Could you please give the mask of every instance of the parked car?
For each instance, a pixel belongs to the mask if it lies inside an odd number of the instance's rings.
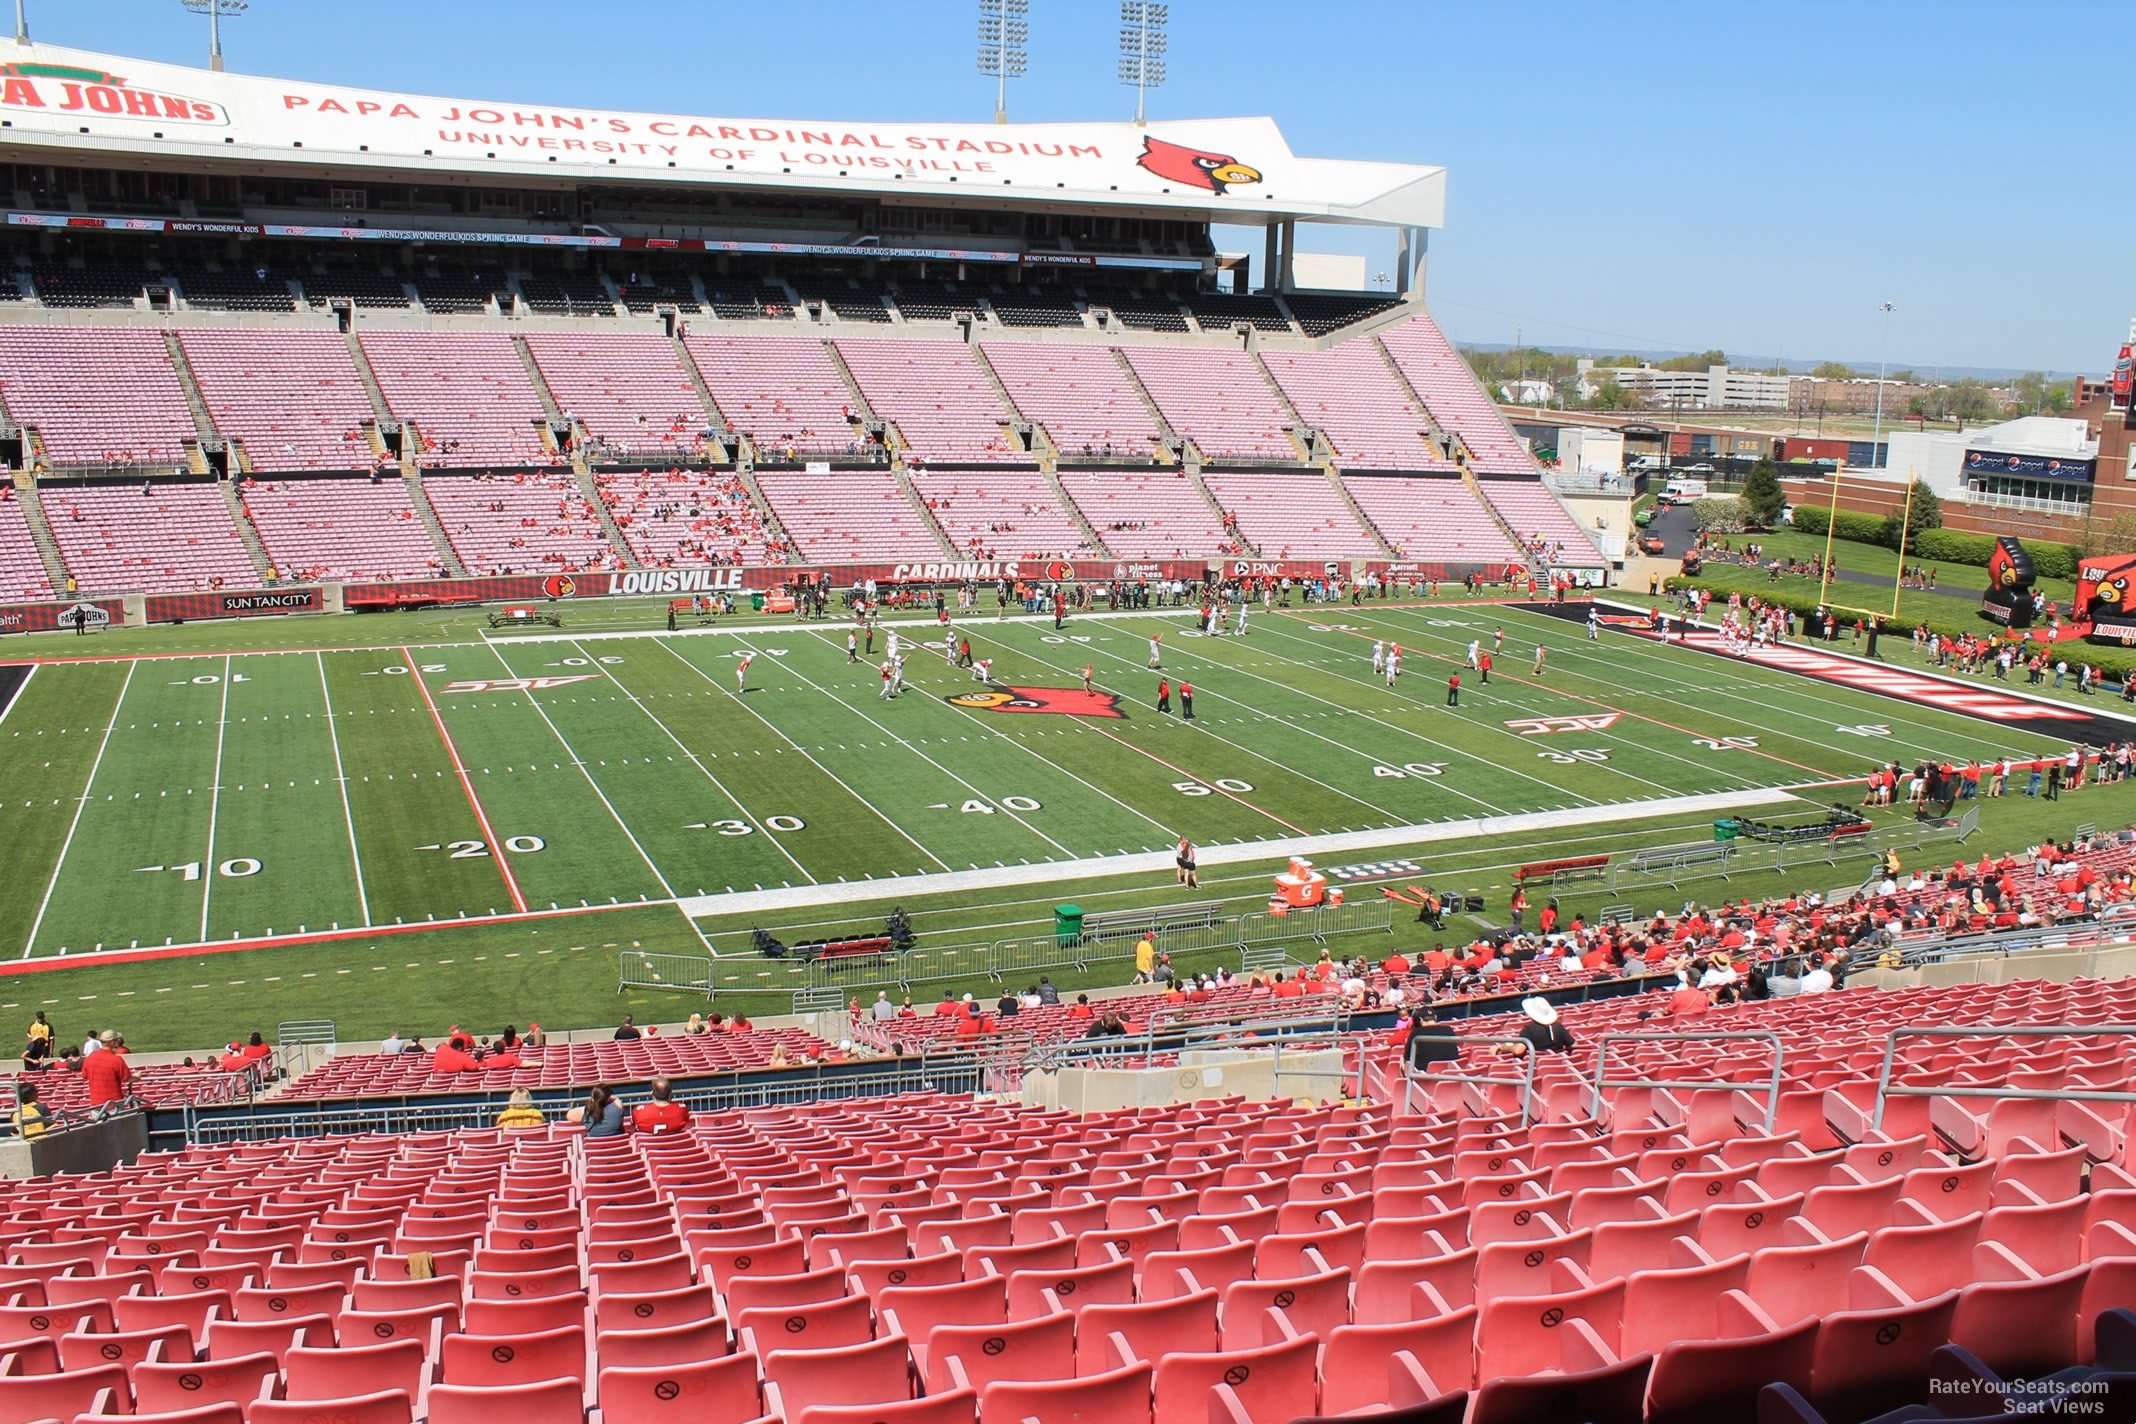
[[[1686,576],[1698,576],[1702,571],[1702,558],[1696,550],[1687,551],[1681,562],[1681,572]]]
[[[1650,524],[1658,511],[1658,506],[1650,505],[1642,508],[1635,514],[1634,521],[1637,526],[1643,528]]]
[[[1660,556],[1666,553],[1666,547],[1662,538],[1658,534],[1648,533],[1639,538],[1638,547],[1642,553],[1652,556]]]

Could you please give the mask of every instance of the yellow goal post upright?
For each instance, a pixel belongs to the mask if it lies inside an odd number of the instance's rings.
[[[1899,621],[1900,599],[1903,590],[1904,562],[1910,535],[1911,509],[1917,480],[1911,466],[1908,470],[1906,492],[1897,562],[1894,568],[1891,603],[1888,610],[1834,603],[1831,598],[1833,549],[1836,537],[1837,501],[1845,475],[1845,467],[1842,463],[1831,471],[1831,490],[1828,504],[1827,535],[1820,581],[1818,601],[1829,617],[1842,613],[1851,613],[1867,620],[1895,624]]]

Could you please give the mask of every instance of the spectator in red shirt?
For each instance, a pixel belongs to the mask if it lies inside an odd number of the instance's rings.
[[[954,997],[954,990],[944,990],[942,1001],[935,1006],[932,1011],[933,1016],[940,1017],[947,1017],[962,1014],[963,1010]]]
[[[80,1071],[87,1090],[88,1103],[91,1108],[103,1108],[126,1098],[133,1073],[126,1062],[126,1055],[108,1051],[100,1051],[84,1057]],[[115,1034],[108,1030],[101,1037],[107,1041],[116,1038]]]
[[[464,1036],[455,1034],[439,1045],[433,1054],[433,1073],[454,1073],[475,1070],[480,1066],[470,1052],[468,1043]]]
[[[241,1049],[241,1056],[248,1061],[252,1061],[267,1057],[272,1053],[272,1048],[264,1042],[261,1034],[256,1031],[249,1035],[246,1045]]]
[[[1272,992],[1274,997],[1283,998],[1302,998],[1306,992],[1305,986],[1300,978],[1287,978],[1278,970],[1273,985]]]
[[[1382,964],[1383,971],[1391,978],[1399,978],[1408,974],[1411,968],[1410,961],[1397,950],[1386,958]]]
[[[690,1111],[685,1105],[673,1100],[671,1083],[666,1077],[657,1077],[649,1084],[650,1100],[634,1109],[631,1116],[634,1131],[656,1134],[684,1130],[690,1122]]]
[[[1066,1009],[1066,1016],[1071,1019],[1078,1020],[1088,1020],[1094,1016],[1094,1010],[1091,1008],[1087,994],[1079,994],[1075,1003]]]

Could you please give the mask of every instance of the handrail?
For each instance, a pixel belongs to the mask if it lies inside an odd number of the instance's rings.
[[[1537,1055],[1526,1039],[1516,1036],[1472,1035],[1435,1035],[1433,1039],[1458,1045],[1483,1044],[1498,1046],[1518,1044],[1530,1049],[1522,1057],[1523,1075],[1515,1079],[1460,1073],[1418,1072],[1408,1061],[1406,1043],[1402,1063],[1403,1090],[1402,1107],[1404,1115],[1415,1113],[1414,1088],[1418,1082],[1435,1083],[1443,1082],[1515,1087],[1521,1090],[1521,1127],[1527,1127],[1532,1119],[1534,1084]]]
[[[1786,1047],[1779,1035],[1771,1030],[1689,1030],[1680,1032],[1632,1032],[1604,1034],[1598,1037],[1594,1080],[1590,1090],[1590,1113],[1599,1117],[1604,1089],[1626,1087],[1686,1091],[1712,1090],[1755,1091],[1763,1087],[1768,1094],[1766,1130],[1772,1132],[1777,1116]],[[1769,1043],[1775,1053],[1769,1080],[1764,1083],[1740,1083],[1721,1080],[1682,1081],[1650,1079],[1610,1079],[1605,1076],[1609,1045],[1616,1042],[1690,1042],[1745,1041]]]
[[[2136,1024],[2064,1025],[2015,1025],[1901,1026],[1887,1033],[1884,1061],[1880,1068],[1872,1130],[1881,1130],[1888,1100],[1893,1097],[1937,1097],[2067,1101],[2136,1102],[2136,1093],[2080,1088],[2032,1089],[1954,1085],[1894,1086],[1891,1081],[1900,1038],[2073,1037],[2097,1036],[2136,1037]]]
[[[1364,1079],[1368,1058],[1365,1047],[1379,1035],[1371,1031],[1363,1031],[1348,1036],[1347,1040],[1338,1037],[1311,1051],[1325,1052],[1331,1049],[1341,1055],[1356,1051],[1355,1098],[1364,1098]],[[1347,1062],[1339,1062],[1335,1069],[1315,1068],[1296,1068],[1288,1070],[1293,1078],[1334,1079],[1338,1084],[1349,1085],[1353,1076]],[[1271,1091],[1282,1097],[1284,1040],[1279,1037],[1271,1043]]]

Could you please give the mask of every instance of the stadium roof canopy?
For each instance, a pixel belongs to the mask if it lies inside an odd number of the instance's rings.
[[[44,45],[0,41],[0,159],[134,168],[356,175],[441,182],[670,184],[837,194],[930,206],[1112,208],[1214,223],[1257,225],[1292,220],[1416,227],[1443,226],[1445,169],[1433,166],[1296,157],[1273,120],[1266,117],[1127,123],[1043,124],[854,123],[707,117],[409,95],[201,70]]]

